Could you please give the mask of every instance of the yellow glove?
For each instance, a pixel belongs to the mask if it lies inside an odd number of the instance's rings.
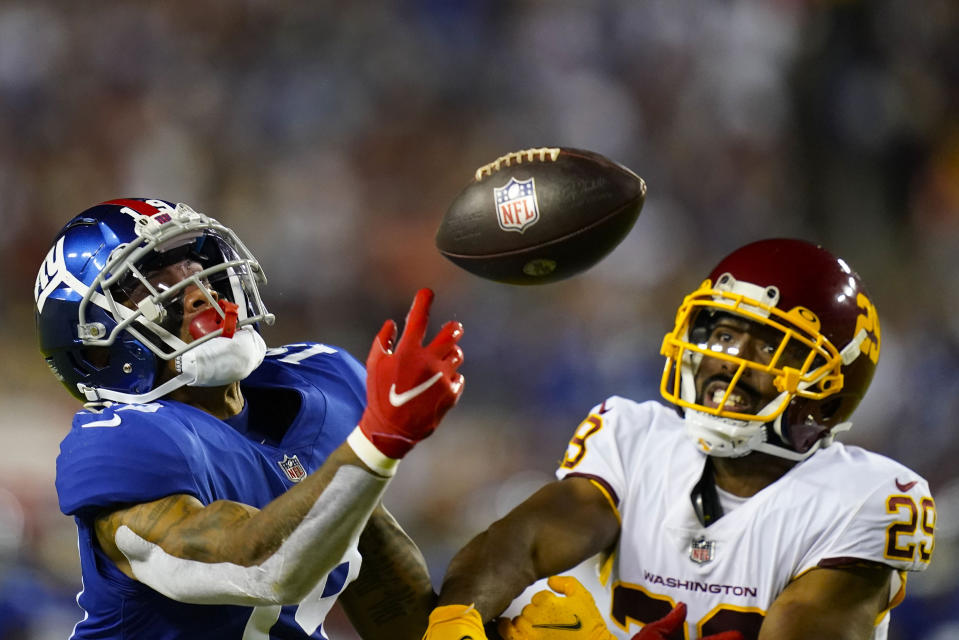
[[[422,640],[488,640],[485,633],[482,619],[476,608],[472,605],[446,605],[437,607],[431,612],[427,629]]]
[[[498,631],[505,640],[616,640],[610,632],[591,595],[578,580],[570,576],[552,576],[547,582],[548,586],[560,596],[546,590],[536,593],[520,615],[512,619],[501,619],[498,624]]]

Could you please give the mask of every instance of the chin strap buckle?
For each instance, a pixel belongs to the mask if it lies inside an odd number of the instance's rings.
[[[821,440],[821,448],[825,448],[831,445],[835,440],[839,433],[850,430],[852,426],[852,421],[845,421],[837,424],[833,427],[830,430]]]
[[[854,337],[849,344],[844,347],[840,353],[841,359],[844,365],[848,365],[855,361],[861,353],[861,346],[868,336],[868,332],[863,327]]]
[[[85,397],[88,402],[95,402],[101,399],[99,394],[97,388],[87,385],[81,382],[80,381],[77,385],[79,392]]]

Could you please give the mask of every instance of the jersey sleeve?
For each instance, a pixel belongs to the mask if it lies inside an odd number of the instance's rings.
[[[64,514],[79,516],[108,507],[152,501],[171,494],[190,494],[203,500],[204,491],[194,471],[197,461],[193,459],[189,430],[176,418],[175,411],[169,406],[153,405],[118,405],[99,412],[81,411],[76,414],[71,432],[62,442],[56,465],[56,486],[61,509]]]
[[[859,561],[880,563],[901,571],[921,571],[927,568],[933,553],[936,515],[935,504],[925,480],[910,472],[887,478],[884,482],[877,482],[857,508],[844,515],[836,514],[835,526],[824,532],[804,557],[802,571],[817,567],[836,567]]]
[[[366,373],[365,366],[347,351],[338,347],[332,347],[335,351],[333,362],[335,368],[339,371],[344,383],[365,405],[366,391]]]
[[[276,365],[287,368],[322,386],[328,385],[331,381],[335,381],[365,404],[366,374],[365,367],[347,351],[339,347],[315,342],[302,342],[289,344],[269,349],[266,355],[268,360],[273,361]]]
[[[334,346],[335,352],[331,356],[328,366],[332,369],[332,375],[321,373],[318,385],[325,393],[327,405],[328,417],[324,426],[324,433],[331,442],[339,443],[346,439],[358,423],[366,405],[366,369],[349,352]]]
[[[627,475],[624,467],[621,448],[618,437],[626,412],[623,405],[628,401],[617,397],[612,397],[594,407],[576,429],[568,445],[564,456],[555,474],[558,479],[577,476],[590,478],[600,485],[617,508],[627,489]]]
[[[345,440],[358,423],[366,405],[366,370],[348,351],[339,347],[313,342],[305,342],[286,345],[268,350],[267,359],[272,374],[267,373],[273,385],[279,380],[288,386],[306,385],[320,392],[324,398],[325,410],[322,422],[322,440],[321,447],[324,457]]]

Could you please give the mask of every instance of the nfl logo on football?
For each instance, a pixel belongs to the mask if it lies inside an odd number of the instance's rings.
[[[295,483],[302,481],[307,476],[307,472],[300,462],[296,455],[290,456],[284,455],[283,459],[277,462],[289,480]]]
[[[702,565],[707,563],[713,560],[715,551],[715,541],[706,540],[703,536],[691,542],[690,551],[690,559],[697,564]]]
[[[512,177],[503,187],[494,188],[494,199],[496,204],[498,225],[504,230],[523,233],[525,229],[539,221],[539,214],[534,179],[519,181]]]

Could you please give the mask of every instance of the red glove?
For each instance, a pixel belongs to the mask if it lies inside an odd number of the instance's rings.
[[[427,346],[423,346],[431,305],[434,295],[430,289],[421,289],[417,293],[406,319],[404,332],[393,350],[398,328],[392,319],[386,321],[374,340],[367,361],[367,407],[358,425],[368,440],[383,454],[392,459],[402,458],[416,443],[430,435],[450,408],[455,405],[463,390],[464,377],[456,371],[463,360],[463,353],[457,342],[464,332],[460,322],[451,321],[445,324]]]
[[[688,609],[684,603],[679,603],[664,617],[643,627],[631,640],[669,640],[673,638],[683,638],[682,626]],[[743,640],[742,634],[737,631],[727,631],[703,637],[699,640]]]

